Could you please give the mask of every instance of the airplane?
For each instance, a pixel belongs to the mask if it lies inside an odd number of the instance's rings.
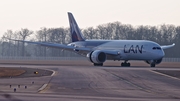
[[[71,51],[72,51],[83,56],[87,57],[88,60],[94,64],[94,66],[103,66],[103,63],[107,60],[121,60],[125,61],[121,63],[121,66],[123,66],[129,67],[131,64],[127,61],[132,60],[139,60],[144,61],[150,65],[151,67],[155,67],[156,65],[161,63],[163,58],[165,55],[164,50],[172,47],[176,44],[173,43],[172,45],[167,45],[161,46],[157,43],[152,41],[146,40],[98,40],[100,39],[95,40],[91,40],[85,39],[81,32],[77,23],[72,13],[68,12],[69,23],[70,25],[70,30],[72,42],[67,45],[60,44],[56,43],[36,42],[19,40],[15,40],[15,41],[19,41],[27,43],[36,44],[44,46],[59,48],[64,50]]]

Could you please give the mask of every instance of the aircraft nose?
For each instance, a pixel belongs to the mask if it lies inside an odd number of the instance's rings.
[[[158,58],[163,58],[165,55],[163,50],[160,52],[158,52],[157,57]]]

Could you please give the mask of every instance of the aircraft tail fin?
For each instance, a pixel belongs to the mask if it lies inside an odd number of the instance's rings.
[[[72,42],[81,41],[85,41],[85,38],[83,37],[81,32],[77,24],[75,19],[74,18],[73,14],[69,12],[68,13],[69,22],[70,26],[70,30],[72,41]]]

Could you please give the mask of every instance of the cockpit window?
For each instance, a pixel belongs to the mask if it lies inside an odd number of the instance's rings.
[[[158,49],[156,50],[161,50],[161,48],[159,47],[154,47],[151,49],[155,50]]]

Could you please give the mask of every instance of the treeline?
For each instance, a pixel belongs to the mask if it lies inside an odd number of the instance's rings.
[[[180,57],[180,26],[168,25],[165,24],[157,26],[133,26],[129,24],[122,24],[119,22],[115,22],[113,23],[109,23],[100,25],[94,28],[95,27],[89,27],[81,30],[83,34],[86,39],[94,39],[115,40],[149,40],[154,41],[160,44],[161,45],[166,45],[174,43],[177,44],[173,48],[165,50],[166,56],[167,57]],[[7,30],[7,32],[5,32],[3,36],[0,40],[0,55],[3,56],[32,56],[30,57],[37,56],[48,56],[52,57],[75,56],[79,56],[73,52],[63,51],[60,49],[53,48],[36,45],[23,43],[21,42],[8,40],[8,38],[13,39],[22,40],[26,40],[42,42],[46,42],[63,44],[67,44],[71,42],[70,28],[65,28],[61,27],[59,28],[41,28],[40,30],[36,31],[32,31],[26,28],[14,32],[11,30]]]

